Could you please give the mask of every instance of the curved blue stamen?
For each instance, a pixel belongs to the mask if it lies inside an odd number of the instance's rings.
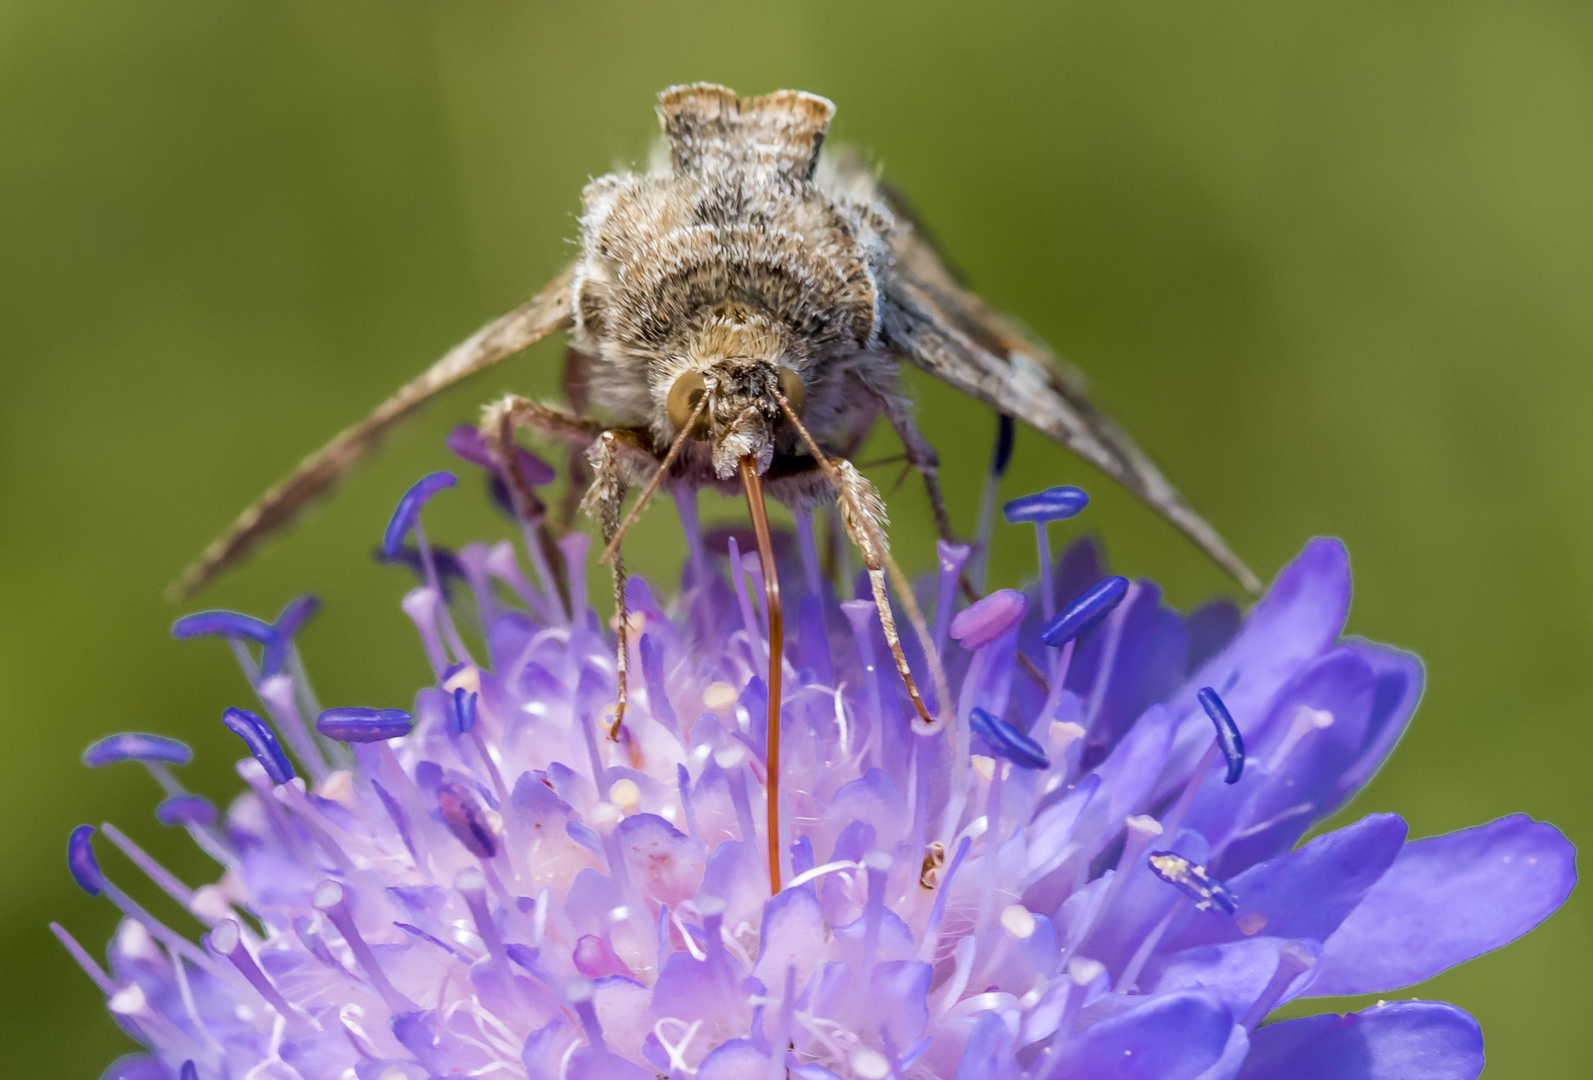
[[[1013,419],[1005,413],[999,413],[998,418],[998,430],[990,467],[990,474],[997,477],[1004,476],[1011,460],[1015,438],[1015,425]]]
[[[407,735],[413,728],[413,717],[408,712],[398,709],[377,709],[361,707],[348,707],[324,710],[317,719],[316,728],[319,733],[335,740],[346,742],[378,742]]]
[[[282,668],[286,659],[287,651],[298,631],[318,613],[321,603],[316,596],[307,594],[290,601],[281,611],[272,626],[273,636],[262,652],[260,674],[262,678],[268,678],[278,673]]]
[[[187,745],[177,740],[157,735],[133,732],[124,732],[105,737],[92,744],[82,754],[82,764],[95,768],[118,762],[129,761],[163,762],[176,765],[187,765],[192,759],[193,753]]]
[[[217,816],[216,806],[207,799],[198,795],[187,793],[172,796],[162,801],[155,810],[155,816],[160,823],[167,826],[190,825],[206,827],[214,823]]]
[[[1050,763],[1041,746],[1026,734],[981,708],[975,707],[970,712],[970,729],[981,737],[993,752],[1024,768],[1042,770],[1048,768]]]
[[[1232,785],[1241,778],[1245,761],[1245,751],[1242,736],[1224,703],[1215,690],[1210,687],[1203,687],[1197,693],[1197,697],[1204,710],[1215,725],[1217,743],[1226,760],[1227,768],[1225,783]]]
[[[1126,595],[1129,583],[1125,577],[1115,576],[1099,581],[1071,603],[1042,629],[1041,637],[1045,644],[1058,647],[1079,636],[1116,607]]]
[[[457,478],[452,472],[438,471],[423,477],[408,489],[399,502],[385,530],[381,549],[384,557],[390,559],[397,558],[402,550],[406,538],[413,527],[423,506],[437,493],[457,485]]]
[[[1039,524],[1072,518],[1082,511],[1089,503],[1089,496],[1080,488],[1065,485],[1051,488],[1011,500],[1003,506],[1004,519],[1009,523],[1029,522]]]
[[[456,687],[448,699],[448,715],[450,732],[456,735],[468,734],[474,728],[477,718],[477,709],[478,697],[477,693],[468,691],[463,687]]]
[[[451,580],[469,581],[465,571],[456,554],[448,548],[435,545],[428,545],[429,554],[445,599],[451,599]],[[426,561],[416,546],[406,545],[390,556],[382,549],[378,549],[375,554],[376,561],[403,565],[412,571],[421,583],[427,583]]]
[[[216,636],[232,639],[244,639],[268,645],[276,638],[276,630],[270,625],[254,617],[226,610],[214,610],[191,614],[178,619],[172,626],[171,631],[173,638],[185,640],[206,636]]]
[[[69,836],[68,849],[68,867],[76,883],[90,896],[99,896],[105,883],[92,847],[91,839],[96,831],[92,825],[84,824],[75,828]]]
[[[448,449],[461,458],[501,477],[500,464],[490,445],[477,428],[471,425],[459,425],[450,431],[445,441]],[[516,445],[513,449],[516,468],[523,480],[529,485],[538,486],[550,483],[557,477],[553,467],[524,447]]]
[[[1226,888],[1223,882],[1213,876],[1204,868],[1173,852],[1159,851],[1148,854],[1148,863],[1153,873],[1162,880],[1178,888],[1197,903],[1199,910],[1221,909],[1225,914],[1231,915],[1237,910],[1237,897]]]
[[[291,638],[311,619],[317,614],[321,605],[319,598],[310,593],[291,600],[282,610],[273,623],[274,630],[282,637]]]
[[[265,770],[274,784],[281,784],[293,779],[296,774],[281,747],[273,730],[268,723],[255,713],[243,709],[227,708],[221,718],[225,726],[244,741],[250,752]]]

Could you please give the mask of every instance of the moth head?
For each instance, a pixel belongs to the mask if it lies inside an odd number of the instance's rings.
[[[673,436],[686,430],[688,438],[708,442],[716,474],[725,479],[735,474],[741,459],[750,455],[760,473],[766,470],[773,456],[775,432],[784,418],[779,396],[800,416],[806,399],[806,388],[800,374],[785,362],[781,339],[768,323],[734,304],[721,304],[693,340],[692,347],[670,383],[663,404]]]

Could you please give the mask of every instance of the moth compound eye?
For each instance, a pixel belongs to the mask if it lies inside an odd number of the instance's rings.
[[[781,367],[778,374],[780,390],[793,412],[799,416],[803,414],[805,404],[806,392],[805,386],[799,374],[790,368]]]
[[[677,378],[670,390],[666,402],[667,415],[674,429],[679,431],[687,425],[706,391],[705,381],[700,371],[690,369]],[[700,420],[694,434],[700,434],[704,426]]]

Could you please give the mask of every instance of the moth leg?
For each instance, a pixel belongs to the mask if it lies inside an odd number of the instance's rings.
[[[888,519],[877,489],[845,458],[832,459],[825,455],[784,397],[777,395],[776,400],[835,490],[840,517],[846,533],[863,558],[884,635],[906,689],[921,722],[920,734],[939,732],[946,723],[932,716],[918,689],[901,645],[884,580],[889,572],[929,665],[943,719],[952,707],[949,684],[925,620],[907,581],[889,552],[885,531]]]
[[[624,500],[629,487],[630,462],[643,453],[651,457],[651,444],[644,444],[638,434],[621,428],[603,432],[587,451],[587,456],[596,476],[581,502],[582,509],[597,522],[605,548],[614,547],[613,555],[609,562],[616,615],[617,652],[616,656],[617,698],[615,713],[607,735],[618,742],[628,702],[628,612],[625,594],[626,572],[622,556],[615,542],[620,530]]]

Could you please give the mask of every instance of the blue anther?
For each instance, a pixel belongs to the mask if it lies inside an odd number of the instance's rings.
[[[452,599],[451,584],[452,580],[469,581],[457,556],[451,549],[438,545],[428,545],[432,565],[435,569],[445,600]],[[422,584],[428,583],[426,561],[417,546],[405,545],[395,555],[388,555],[382,548],[376,551],[374,557],[379,562],[402,565],[408,568]]]
[[[1172,852],[1162,851],[1149,853],[1148,862],[1153,873],[1164,881],[1175,886],[1196,902],[1199,910],[1221,909],[1225,914],[1232,915],[1237,907],[1237,897],[1229,891],[1221,881],[1209,874],[1207,870]]]
[[[334,740],[351,743],[383,741],[407,735],[413,728],[413,718],[408,712],[398,709],[377,709],[360,707],[326,709],[319,716],[316,723],[317,732]]]
[[[1082,511],[1089,503],[1089,496],[1080,488],[1065,485],[1051,488],[1011,500],[1003,506],[1004,519],[1009,523],[1027,522],[1037,524],[1072,518]]]
[[[488,860],[496,855],[497,837],[480,808],[466,787],[454,781],[446,781],[438,785],[437,794],[440,813],[451,833],[475,856]]]
[[[196,794],[187,793],[168,797],[156,807],[155,816],[161,824],[169,826],[194,826],[207,827],[215,822],[217,815],[216,807],[207,799]]]
[[[281,784],[293,779],[296,774],[280,745],[274,732],[268,723],[255,713],[243,709],[227,708],[224,713],[222,719],[225,726],[244,741],[250,752],[263,768],[274,784]]]
[[[272,626],[281,637],[292,638],[312,618],[318,613],[321,603],[318,597],[307,593],[290,601],[281,611]]]
[[[272,640],[266,644],[262,653],[260,673],[262,678],[268,678],[282,670],[288,651],[296,634],[319,610],[321,603],[317,597],[308,594],[290,601],[281,611],[272,626],[273,634]]]
[[[972,732],[980,736],[993,752],[1024,768],[1042,770],[1048,768],[1050,763],[1041,746],[1026,734],[985,710],[977,707],[970,711],[970,727]]]
[[[1245,761],[1245,751],[1242,736],[1224,703],[1215,690],[1210,687],[1203,687],[1197,693],[1197,699],[1215,726],[1217,743],[1226,760],[1227,770],[1225,781],[1230,785],[1236,783],[1241,777]]]
[[[445,441],[448,448],[459,457],[501,477],[500,464],[492,448],[476,427],[469,425],[459,425],[450,431]],[[517,445],[513,449],[516,469],[525,483],[535,486],[551,483],[557,475],[553,467],[526,449]]]
[[[199,1074],[195,1062],[191,1060],[187,1060],[182,1065],[179,1076],[179,1080],[199,1080]]]
[[[990,467],[990,474],[997,477],[1004,476],[1010,463],[1015,437],[1015,425],[1013,419],[1002,412],[998,417],[998,430]]]
[[[105,737],[92,744],[83,752],[82,763],[95,768],[118,762],[130,761],[161,762],[176,765],[187,765],[192,759],[193,753],[187,745],[177,740],[153,734],[126,732]]]
[[[172,637],[183,640],[207,636],[216,636],[232,639],[244,639],[268,645],[276,638],[276,631],[272,626],[254,617],[226,610],[214,610],[191,614],[178,619],[171,628]]]
[[[1116,576],[1102,579],[1071,603],[1041,630],[1041,639],[1046,644],[1057,648],[1079,636],[1110,612],[1124,599],[1129,583],[1125,577]]]
[[[477,709],[478,697],[477,693],[468,691],[463,687],[455,687],[448,699],[448,716],[450,733],[457,735],[467,734],[474,728],[477,718]]]
[[[74,829],[70,835],[68,846],[68,867],[75,881],[89,896],[98,896],[102,891],[104,880],[92,847],[91,839],[96,830],[92,825],[84,824]]]
[[[385,530],[381,549],[384,558],[393,559],[398,558],[408,534],[414,526],[421,509],[433,495],[457,484],[457,478],[452,472],[438,471],[421,478],[401,498]]]

